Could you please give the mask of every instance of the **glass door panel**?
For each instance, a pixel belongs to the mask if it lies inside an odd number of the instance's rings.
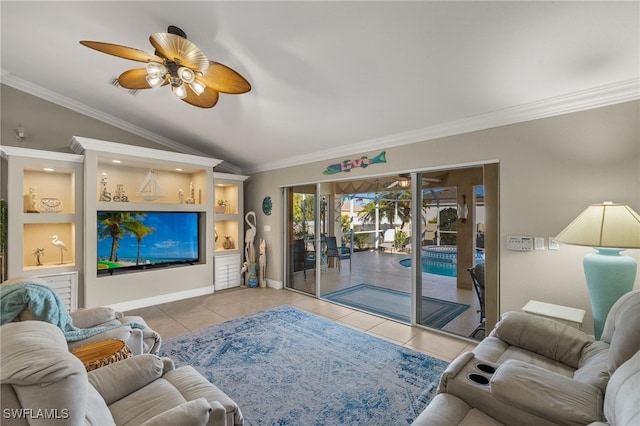
[[[286,188],[287,211],[286,216],[287,230],[286,235],[287,247],[285,287],[316,295],[316,252],[314,243],[315,239],[315,185],[308,185],[296,187]]]

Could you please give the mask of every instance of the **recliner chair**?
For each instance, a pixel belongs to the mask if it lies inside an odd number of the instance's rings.
[[[43,321],[10,322],[0,328],[0,410],[3,414],[2,425],[126,425],[130,426],[189,425],[230,426],[243,424],[243,415],[235,402],[190,366],[175,368],[171,359],[149,354],[137,355],[87,372],[81,361],[69,352],[64,335],[58,327]]]
[[[590,334],[553,320],[519,312],[507,312],[489,335],[476,348],[457,357],[447,368],[441,377],[437,396],[415,424],[420,425],[469,424],[466,414],[477,420],[477,424],[563,425],[599,424],[630,425],[635,423],[628,419],[640,420],[640,397],[637,391],[626,393],[619,390],[635,388],[640,384],[640,355],[640,289],[626,294],[617,301],[609,312],[601,338],[597,342]],[[624,371],[618,372],[624,364]]]

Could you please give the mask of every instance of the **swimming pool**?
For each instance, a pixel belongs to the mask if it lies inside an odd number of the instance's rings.
[[[450,277],[457,277],[457,246],[429,246],[422,248],[422,272],[427,273]],[[479,249],[476,252],[476,263],[484,263],[484,251]],[[400,264],[405,267],[411,267],[411,258],[400,260]]]

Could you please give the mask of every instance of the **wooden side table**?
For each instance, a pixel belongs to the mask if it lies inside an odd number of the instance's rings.
[[[132,353],[129,347],[122,340],[105,340],[87,344],[73,349],[72,348],[71,353],[80,359],[83,363],[87,371],[91,371],[106,365],[131,357]]]
[[[581,309],[574,308],[558,305],[532,300],[531,300],[521,309],[525,312],[535,315],[550,318],[571,326],[575,328],[582,329],[585,311]]]

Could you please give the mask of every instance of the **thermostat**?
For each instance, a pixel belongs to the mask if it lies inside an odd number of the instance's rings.
[[[533,247],[533,238],[529,236],[507,236],[507,247],[509,250],[520,251],[531,251]]]

